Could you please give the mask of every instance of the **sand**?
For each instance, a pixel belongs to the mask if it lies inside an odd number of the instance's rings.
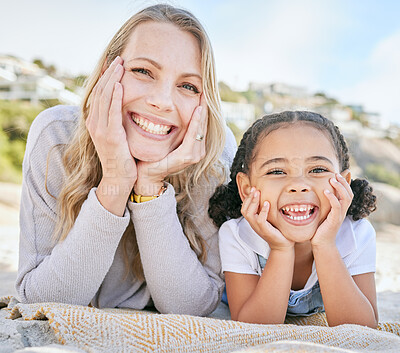
[[[378,297],[378,302],[380,321],[400,321],[400,226],[396,226],[391,224],[377,224],[377,263],[376,282]],[[12,184],[0,183],[0,296],[7,295],[16,295],[14,284],[16,276],[18,264],[18,244],[19,228],[18,221],[20,190],[20,186]]]

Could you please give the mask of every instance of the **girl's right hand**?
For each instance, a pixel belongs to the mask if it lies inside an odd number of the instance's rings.
[[[250,194],[244,199],[241,210],[242,214],[256,233],[266,241],[272,250],[286,250],[293,249],[295,243],[285,238],[281,232],[267,221],[270,205],[268,201],[265,201],[259,213],[258,212],[260,201],[260,192],[254,188],[252,188]]]
[[[112,190],[115,192],[129,195],[137,178],[137,174],[136,163],[129,150],[125,129],[122,124],[122,114],[121,110],[123,93],[123,89],[120,81],[124,73],[123,65],[123,60],[118,56],[105,71],[92,91],[90,99],[90,110],[86,121],[86,125],[95,147],[102,166],[103,177],[102,182],[106,181],[108,187],[112,186]]]

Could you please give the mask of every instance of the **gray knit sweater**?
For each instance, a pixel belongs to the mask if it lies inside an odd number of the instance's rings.
[[[119,217],[104,209],[96,197],[95,188],[90,190],[71,231],[63,242],[54,242],[53,233],[57,216],[57,196],[61,189],[64,177],[62,161],[62,147],[70,141],[79,119],[79,107],[58,106],[42,112],[34,121],[29,133],[23,165],[23,180],[20,216],[20,232],[19,267],[16,287],[22,302],[59,302],[83,305],[91,304],[97,307],[120,307],[140,309],[153,305],[161,313],[182,313],[196,315],[209,315],[219,303],[224,284],[221,275],[217,230],[207,214],[208,201],[214,190],[210,185],[204,185],[197,190],[195,198],[197,212],[194,221],[208,245],[208,255],[204,266],[199,262],[184,234],[177,215],[175,193],[171,184],[163,195],[154,200],[138,204],[128,201],[124,217]],[[129,222],[129,218],[133,220],[145,276],[145,282],[138,280],[131,274],[126,277],[121,238]],[[232,133],[227,128],[227,141],[222,157],[223,163],[231,165],[236,146]],[[49,174],[45,180],[47,164]]]

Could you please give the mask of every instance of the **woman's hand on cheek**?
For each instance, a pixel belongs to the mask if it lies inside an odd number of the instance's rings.
[[[107,69],[97,83],[92,92],[90,99],[90,109],[88,117],[86,121],[86,125],[95,147],[101,163],[103,175],[102,181],[115,186],[119,186],[119,192],[129,194],[137,178],[137,173],[136,164],[129,150],[125,129],[122,124],[122,108],[123,89],[120,81],[124,72],[122,65],[123,61],[118,56]]]
[[[351,204],[354,195],[350,186],[346,180],[339,174],[335,174],[335,178],[330,178],[330,183],[336,192],[336,195],[328,190],[325,190],[324,193],[331,205],[331,209],[323,223],[318,228],[315,234],[311,240],[313,246],[322,246],[326,245],[330,246],[335,245],[336,235],[346,216],[347,211]]]
[[[267,221],[270,205],[268,201],[265,201],[259,213],[258,213],[260,202],[260,192],[253,187],[249,195],[244,200],[242,205],[241,212],[244,217],[249,223],[255,232],[266,241],[272,250],[288,250],[294,248],[294,243],[283,236],[281,232]]]
[[[138,161],[138,180],[135,186],[135,192],[143,193],[140,190],[145,190],[147,184],[160,184],[169,175],[180,171],[188,166],[199,162],[206,156],[206,150],[205,137],[207,133],[207,122],[208,120],[207,105],[203,94],[200,100],[200,105],[195,108],[193,113],[184,138],[181,144],[173,151],[160,161],[154,162],[148,162]]]

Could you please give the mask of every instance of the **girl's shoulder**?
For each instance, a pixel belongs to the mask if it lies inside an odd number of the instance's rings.
[[[375,230],[372,225],[368,220],[364,218],[356,221],[353,220],[351,216],[347,216],[344,221],[338,232],[336,239],[336,243],[339,251],[343,258],[351,254],[361,251],[366,247],[374,247],[376,236]]]

